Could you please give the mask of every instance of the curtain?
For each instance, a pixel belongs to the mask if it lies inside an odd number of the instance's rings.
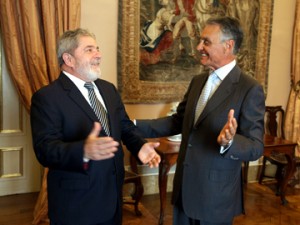
[[[291,76],[291,89],[286,110],[285,127],[284,132],[285,130],[285,135],[286,139],[291,140],[298,143],[296,150],[296,156],[300,156],[300,0],[296,0],[296,7],[293,38],[292,49],[292,53]],[[297,168],[296,177],[300,181],[300,168]],[[296,187],[300,188],[299,183]]]
[[[56,54],[56,49],[58,37],[66,30],[78,28],[80,24],[81,8],[81,0],[14,0],[0,0],[0,27],[8,70],[22,103],[29,113],[32,94],[39,89],[57,78],[60,72]],[[47,189],[47,167],[44,171],[42,186],[34,210],[34,219],[32,224],[49,224],[48,216]]]
[[[31,98],[32,94],[37,90],[57,78],[59,74],[59,68],[56,55],[56,47],[57,39],[65,30],[77,28],[80,22],[80,0],[53,0],[49,1],[39,0],[20,0],[16,1],[10,0],[0,0],[0,26],[3,39],[4,53],[6,58],[8,70],[20,98],[27,111],[29,111]]]

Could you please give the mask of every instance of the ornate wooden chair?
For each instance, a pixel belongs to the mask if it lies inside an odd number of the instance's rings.
[[[259,179],[259,183],[262,184],[264,178],[266,177],[271,178],[275,178],[277,181],[277,189],[276,194],[279,195],[280,193],[280,184],[282,181],[285,172],[285,168],[287,164],[287,160],[284,154],[280,153],[275,153],[267,157],[263,156],[263,162]],[[284,111],[281,106],[266,106],[265,121],[265,133],[274,136],[278,137],[285,138],[284,131],[284,115],[285,115]],[[268,162],[277,166],[275,177],[271,175],[265,174],[267,160]],[[297,166],[300,166],[300,158],[296,156],[296,162]]]
[[[136,160],[133,155],[130,154],[130,165],[131,169],[129,170],[125,170],[125,176],[124,185],[129,184],[133,184],[133,188],[130,188],[133,190],[130,190],[130,198],[129,198],[126,196],[123,197],[123,204],[130,204],[134,205],[135,213],[137,216],[141,216],[142,214],[138,208],[139,204],[144,192],[143,183],[142,185],[141,177],[138,172],[137,164]]]
[[[265,133],[273,136],[280,137],[284,138],[283,123],[284,115],[284,111],[281,106],[266,106],[265,117],[264,119],[265,123]],[[270,177],[266,175],[265,174],[266,162],[269,161],[274,164],[278,165],[280,167],[284,166],[281,160],[281,163],[277,163],[279,159],[273,159],[273,155],[271,158],[267,157],[263,157],[263,164],[259,180],[259,183],[261,183],[263,178],[266,177]],[[249,163],[250,162],[246,161],[244,163],[243,177],[244,183],[248,183],[247,182]],[[281,159],[285,158],[284,154],[280,155]],[[279,168],[278,173],[279,173],[281,172],[282,168]],[[278,178],[279,174],[276,175]]]

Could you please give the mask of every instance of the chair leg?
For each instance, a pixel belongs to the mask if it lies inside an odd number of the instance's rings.
[[[259,184],[263,184],[262,183],[264,177],[266,165],[266,159],[267,158],[263,157],[263,162],[260,175],[259,180]]]
[[[285,173],[285,167],[283,166],[277,165],[277,167],[275,176],[277,183],[276,190],[276,194],[278,197],[281,193],[281,188],[280,188],[283,181],[283,180]]]
[[[140,180],[135,183],[135,190],[133,194],[132,195],[132,199],[134,200],[134,204],[135,212],[137,216],[141,216],[142,214],[138,207],[140,201],[143,195],[144,189],[142,184]]]
[[[248,182],[248,173],[249,165],[249,161],[244,161],[244,165],[243,172],[244,170],[243,177],[244,184],[247,184]]]

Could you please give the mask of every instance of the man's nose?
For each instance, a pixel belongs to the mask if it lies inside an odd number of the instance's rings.
[[[100,50],[98,48],[95,52],[94,56],[98,58],[101,58],[102,56],[102,54]]]
[[[197,45],[196,49],[199,51],[203,50],[203,40],[200,40],[199,44]]]

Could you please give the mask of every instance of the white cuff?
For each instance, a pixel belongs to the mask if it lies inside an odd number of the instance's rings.
[[[84,157],[83,160],[83,162],[89,162],[89,159]]]
[[[220,147],[220,154],[223,154],[229,149],[233,142],[233,140],[230,140],[227,145],[223,146]]]

